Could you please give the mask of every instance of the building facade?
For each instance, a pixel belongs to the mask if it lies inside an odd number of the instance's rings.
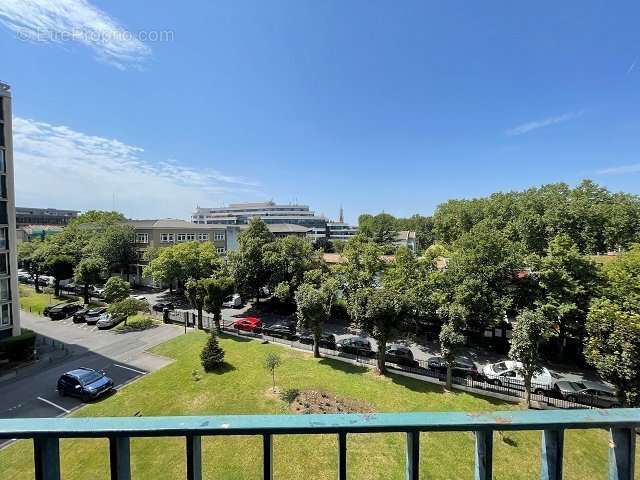
[[[9,85],[0,82],[0,337],[20,335],[20,317],[17,276],[16,225],[13,157],[11,91]]]
[[[358,228],[343,222],[338,222],[328,221],[325,227],[316,227],[312,228],[309,237],[314,240],[325,238],[328,240],[347,240],[357,234]]]
[[[298,225],[310,228],[315,227],[324,227],[328,221],[325,217],[316,215],[307,205],[292,204],[288,205],[278,205],[271,201],[256,203],[241,203],[231,204],[227,207],[211,208],[197,207],[191,217],[191,221],[196,224],[214,224],[237,225],[247,224],[251,218],[259,217],[267,224],[289,224]]]
[[[64,210],[49,208],[16,207],[16,224],[18,227],[30,225],[56,225],[63,226],[68,224],[72,219],[77,217],[79,213],[78,211],[70,210]]]

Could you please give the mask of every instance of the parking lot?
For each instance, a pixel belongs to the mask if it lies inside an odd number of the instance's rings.
[[[15,378],[0,383],[0,397],[3,401],[0,418],[46,417],[65,415],[83,405],[82,401],[76,398],[59,396],[56,390],[57,379],[64,373],[79,367],[86,367],[98,370],[104,370],[106,375],[113,379],[116,392],[121,387],[142,376],[167,364],[169,360],[145,352],[151,347],[182,334],[182,328],[171,325],[161,325],[145,331],[122,333],[98,330],[95,326],[89,326],[85,324],[74,324],[71,319],[52,321],[47,318],[22,312],[22,323],[24,327],[35,331],[46,341],[52,341],[64,346],[68,355],[52,363],[47,361],[37,362],[32,366],[22,369]],[[123,414],[132,415],[137,412],[122,412]]]

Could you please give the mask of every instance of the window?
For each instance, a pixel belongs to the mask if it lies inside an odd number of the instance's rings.
[[[223,232],[216,232],[214,235],[214,240],[224,240],[225,238],[225,233]]]
[[[184,242],[186,239],[186,234],[184,233],[178,233],[176,236],[176,241],[179,242]]]
[[[8,224],[7,203],[6,201],[1,201],[0,204],[0,224]]]
[[[208,241],[209,239],[209,233],[199,233],[198,236],[198,240],[201,241]]]
[[[6,228],[0,228],[0,249],[7,249],[9,248],[8,241],[8,228],[4,227]]]
[[[221,253],[225,253],[226,249],[223,247],[218,247],[217,250],[217,252],[223,254]]]
[[[172,233],[161,233],[161,242],[164,243],[170,243],[174,241],[174,234]]]
[[[5,154],[6,156],[5,150],[0,148],[0,173],[6,173],[6,165]]]
[[[9,273],[8,264],[8,255],[5,253],[0,253],[0,275],[6,275]]]
[[[0,279],[0,301],[7,301],[11,299],[10,289],[9,278],[3,278],[5,279]]]
[[[3,304],[0,308],[0,325],[3,326],[11,325],[12,324],[11,315],[11,304]]]
[[[194,233],[187,233],[186,236],[186,240],[189,241],[195,241],[196,237],[196,234]]]
[[[137,233],[136,236],[136,242],[139,243],[149,243],[149,235],[146,233]]]

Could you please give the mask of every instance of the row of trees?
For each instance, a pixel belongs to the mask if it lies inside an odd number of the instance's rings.
[[[496,230],[502,231],[508,239],[521,244],[528,253],[544,254],[552,240],[560,234],[567,235],[582,254],[595,254],[618,249],[626,249],[640,237],[640,196],[624,193],[613,193],[589,180],[585,180],[574,189],[564,183],[549,184],[521,191],[501,192],[482,198],[458,200],[454,199],[439,205],[431,217],[416,215],[409,218],[397,218],[385,213],[374,215],[361,215],[358,222],[361,234],[388,248],[390,241],[398,230],[416,230],[419,248],[424,249],[437,242],[452,245],[478,225],[484,223]]]
[[[136,260],[135,232],[133,227],[124,223],[124,218],[121,213],[89,211],[72,220],[59,234],[41,241],[23,242],[18,246],[18,256],[20,264],[34,277],[36,289],[39,290],[39,276],[48,274],[54,278],[54,288],[56,297],[60,292],[60,282],[73,277],[76,282],[85,286],[84,293],[85,304],[89,301],[89,285],[114,272],[119,272],[128,279],[129,267]]]

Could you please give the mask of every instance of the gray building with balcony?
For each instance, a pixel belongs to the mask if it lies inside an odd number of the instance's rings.
[[[14,178],[12,138],[12,125],[11,90],[9,85],[0,81],[0,338],[20,334],[20,318],[17,275],[16,229]]]

